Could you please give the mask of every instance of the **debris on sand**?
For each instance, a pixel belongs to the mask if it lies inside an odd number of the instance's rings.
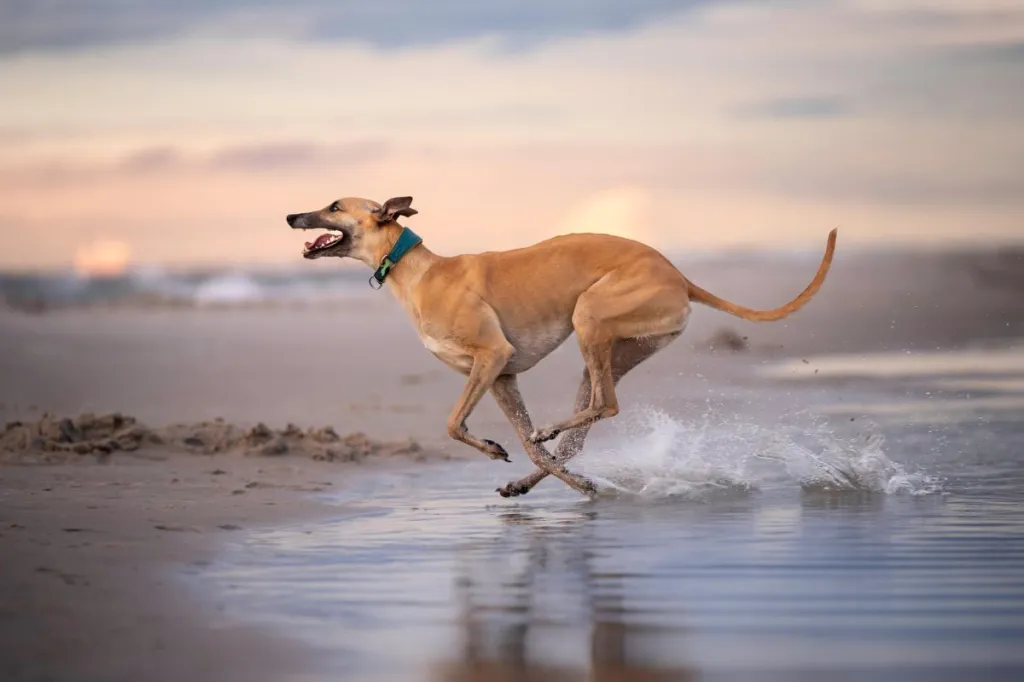
[[[74,418],[60,418],[47,414],[33,422],[9,422],[0,433],[0,453],[10,455],[41,461],[63,461],[77,455],[107,456],[115,452],[132,452],[143,449],[186,452],[203,455],[226,453],[254,456],[277,457],[291,455],[304,456],[323,461],[356,462],[371,458],[402,456],[423,460],[433,455],[412,439],[394,442],[377,441],[360,432],[339,436],[331,426],[304,430],[291,423],[282,430],[275,430],[262,423],[247,429],[220,419],[192,424],[178,424],[158,429],[151,428],[131,417],[117,413],[98,415],[87,413]]]
[[[716,352],[720,350],[724,350],[734,352],[741,352],[749,350],[750,346],[748,337],[743,336],[731,328],[724,327],[717,330],[703,345],[704,349],[710,352]]]

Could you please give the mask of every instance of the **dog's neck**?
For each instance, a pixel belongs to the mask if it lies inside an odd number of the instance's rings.
[[[429,250],[424,243],[420,242],[401,257],[388,273],[385,282],[395,296],[404,303],[418,284],[424,273],[436,262],[442,258]],[[390,239],[378,249],[380,253],[374,253],[374,259],[371,267],[376,268],[384,257],[392,250],[403,228],[399,227],[394,233],[394,237]]]

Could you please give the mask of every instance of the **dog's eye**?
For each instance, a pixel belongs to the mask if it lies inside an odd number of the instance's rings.
[[[338,203],[334,203],[329,207],[329,211],[332,212],[337,212],[339,209]]]

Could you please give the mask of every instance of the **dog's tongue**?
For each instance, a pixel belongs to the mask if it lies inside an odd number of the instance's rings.
[[[328,233],[320,236],[312,243],[308,242],[307,241],[305,245],[307,249],[317,248],[322,246],[333,239],[334,235]]]

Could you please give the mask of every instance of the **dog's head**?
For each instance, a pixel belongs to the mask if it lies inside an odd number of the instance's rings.
[[[328,231],[311,242],[306,242],[303,256],[309,260],[325,256],[350,257],[361,261],[375,268],[379,259],[396,239],[392,232],[401,228],[396,222],[398,217],[416,215],[417,211],[411,208],[412,197],[391,198],[382,204],[366,199],[350,197],[337,200],[320,210],[287,215],[286,220],[289,226],[294,229]]]

